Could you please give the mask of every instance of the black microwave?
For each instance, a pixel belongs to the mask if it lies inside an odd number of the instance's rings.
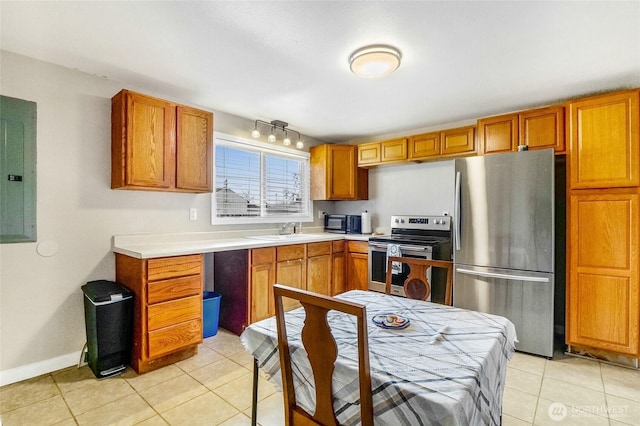
[[[330,214],[326,214],[324,220],[324,231],[333,233],[356,234],[361,234],[361,215],[350,215]]]

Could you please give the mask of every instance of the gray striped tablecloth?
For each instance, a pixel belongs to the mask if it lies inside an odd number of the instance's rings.
[[[432,303],[413,300],[366,291],[350,291],[337,297],[365,305],[367,310],[370,364],[372,380],[375,425],[499,425],[507,363],[513,354],[516,334],[513,324],[505,318]],[[333,379],[334,407],[340,425],[360,424],[359,389],[357,362],[357,341],[354,317],[336,312],[329,312],[329,323],[337,343],[339,354]],[[281,378],[275,317],[251,324],[241,335],[241,340],[247,350],[258,360],[258,364],[272,382],[281,390]],[[298,404],[310,412],[314,412],[315,398],[311,368],[299,338],[304,319],[304,310],[300,308],[286,314],[287,329],[294,367],[294,383]],[[410,319],[410,326],[401,330],[379,329],[370,318],[380,313],[395,313]]]

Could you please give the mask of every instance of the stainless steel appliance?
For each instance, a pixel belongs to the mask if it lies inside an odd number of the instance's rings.
[[[361,216],[359,215],[326,214],[324,220],[324,231],[333,233],[356,234],[362,234],[361,225]]]
[[[517,350],[549,357],[553,355],[554,300],[554,155],[552,149],[480,156],[455,160],[456,184],[454,238],[455,244],[453,306],[504,316],[514,323],[518,337]]]
[[[387,255],[398,255],[416,258],[428,259],[451,260],[452,253],[451,216],[391,216],[391,234],[386,236],[374,236],[369,239],[369,290],[384,292],[385,288],[387,261]],[[427,273],[427,278],[432,286],[431,300],[443,303],[446,280],[446,271],[430,268]],[[392,276],[392,294],[404,296],[403,284],[409,272],[409,267],[403,264],[394,265],[395,272]]]

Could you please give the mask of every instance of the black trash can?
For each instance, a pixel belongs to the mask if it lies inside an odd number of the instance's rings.
[[[131,354],[132,334],[133,292],[117,282],[103,280],[89,282],[81,287],[84,293],[84,305],[88,356],[87,363],[97,378],[106,378],[123,372],[129,363]]]

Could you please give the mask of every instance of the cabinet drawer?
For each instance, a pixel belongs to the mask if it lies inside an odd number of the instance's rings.
[[[368,242],[366,241],[348,241],[348,251],[352,253],[359,253],[368,254]]]
[[[152,282],[148,284],[147,303],[152,304],[180,298],[195,295],[199,295],[202,291],[202,279],[201,274],[167,280]]]
[[[148,330],[154,330],[194,319],[200,319],[201,313],[202,298],[199,295],[156,304],[148,306]]]
[[[305,249],[307,247],[303,244],[297,244],[293,245],[280,246],[276,247],[277,255],[277,261],[284,261],[288,260],[301,259],[305,258]]]
[[[202,327],[200,318],[194,320],[167,327],[154,331],[148,332],[148,357],[151,358],[167,354],[174,351],[179,350],[191,345],[197,344],[202,342]]]
[[[337,241],[332,241],[332,249],[333,253],[342,252],[344,251],[345,245],[345,241],[343,240],[335,240]]]
[[[164,258],[150,259],[147,262],[147,277],[148,281],[152,281],[191,275],[197,275],[202,273],[202,255],[197,255],[181,256]]]
[[[326,242],[308,243],[307,246],[307,257],[310,257],[322,255],[326,255],[331,253],[331,242],[330,241]]]
[[[254,265],[269,263],[273,263],[275,260],[275,247],[267,247],[265,248],[251,249],[251,264]]]

